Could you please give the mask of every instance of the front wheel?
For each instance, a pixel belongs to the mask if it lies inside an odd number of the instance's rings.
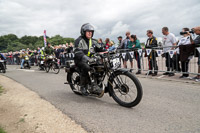
[[[55,61],[52,65],[52,69],[55,74],[58,74],[60,70],[60,67],[59,66]]]
[[[137,78],[131,73],[127,71],[128,72],[123,72],[119,71],[117,72],[113,72],[115,73],[111,76],[113,77],[109,79],[109,83],[108,84],[112,98],[120,105],[126,107],[133,107],[139,104],[142,98],[143,93],[141,84]]]
[[[48,73],[49,72],[51,63],[48,63],[47,61],[45,69],[46,73]]]

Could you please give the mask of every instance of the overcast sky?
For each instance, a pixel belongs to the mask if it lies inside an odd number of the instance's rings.
[[[3,35],[11,33],[15,34],[19,37],[26,35],[34,35],[38,36],[42,35],[45,28],[48,36],[53,36],[59,34],[65,37],[70,37],[77,38],[80,34],[80,29],[81,25],[88,22],[92,24],[95,28],[94,38],[103,38],[104,41],[106,37],[116,41],[116,37],[120,35],[124,37],[127,30],[131,30],[131,34],[136,34],[141,41],[145,41],[147,39],[146,34],[146,30],[151,29],[154,31],[154,35],[158,37],[162,37],[161,29],[165,26],[169,27],[170,31],[171,32],[178,36],[182,28],[187,27],[191,28],[196,26],[200,26],[200,0],[34,0],[0,0],[0,35]]]

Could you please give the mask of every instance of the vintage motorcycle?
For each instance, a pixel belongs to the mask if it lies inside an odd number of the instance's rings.
[[[93,68],[89,72],[89,81],[87,85],[87,90],[89,94],[89,96],[101,97],[105,94],[103,93],[107,93],[120,105],[126,107],[133,107],[139,104],[142,98],[143,94],[142,87],[140,82],[135,75],[132,74],[129,69],[120,68],[121,66],[120,60],[121,56],[119,53],[96,53],[90,58],[93,58],[93,62],[89,62],[90,67]],[[81,70],[74,64],[72,60],[67,63],[65,70],[67,73],[67,82],[64,84],[69,84],[73,92],[76,94],[82,95],[80,88],[81,88],[80,83],[81,77],[80,72],[81,74]]]
[[[57,59],[54,57],[56,56],[51,55],[47,56],[47,60],[46,64],[45,69],[48,74],[49,70],[51,70],[56,74],[58,74],[60,70],[59,64],[57,63]]]
[[[23,62],[24,69],[30,69],[31,68],[30,63],[29,56],[27,54],[24,59],[24,64]]]
[[[39,57],[38,55],[38,65],[40,69],[41,70],[45,70],[44,59],[44,55],[40,55]]]

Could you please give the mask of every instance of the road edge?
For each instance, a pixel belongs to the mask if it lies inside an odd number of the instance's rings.
[[[6,76],[2,75],[0,75],[0,85],[2,85],[6,90],[6,92],[0,96],[0,102],[6,102],[11,104],[20,110],[20,113],[22,117],[24,117],[25,120],[30,129],[35,130],[33,129],[37,130],[34,132],[64,132],[62,133],[68,132],[72,132],[83,133],[87,132],[86,130],[65,114],[49,102],[41,98],[36,92],[32,91],[21,84]],[[37,124],[40,123],[39,125]]]

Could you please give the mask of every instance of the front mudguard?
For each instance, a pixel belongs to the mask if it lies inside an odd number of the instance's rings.
[[[108,80],[107,85],[105,89],[105,93],[107,93],[108,92],[111,97],[111,94],[113,90],[112,89],[112,85],[110,81],[112,81],[113,77],[115,77],[115,74],[121,73],[125,73],[130,72],[130,69],[122,68],[115,70],[110,76]]]

